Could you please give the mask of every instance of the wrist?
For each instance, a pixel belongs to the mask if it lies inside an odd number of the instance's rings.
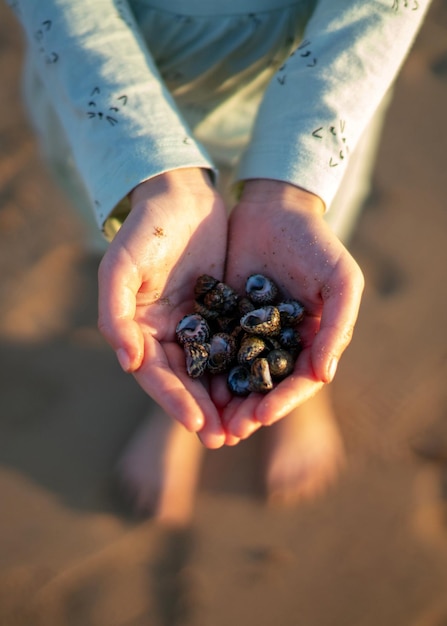
[[[298,186],[282,181],[270,179],[249,179],[244,182],[241,198],[241,200],[257,203],[271,203],[286,202],[304,211],[322,216],[325,212],[325,206],[323,200],[318,196]]]
[[[136,186],[129,194],[132,207],[141,200],[160,193],[165,193],[174,189],[182,189],[195,192],[196,193],[205,189],[208,191],[214,189],[208,170],[196,166],[191,168],[181,168],[164,172],[145,181]]]

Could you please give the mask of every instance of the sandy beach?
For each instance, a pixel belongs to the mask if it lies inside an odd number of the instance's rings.
[[[396,84],[375,169],[373,191],[363,211],[350,249],[365,274],[366,288],[353,341],[342,360],[332,389],[347,452],[347,464],[336,484],[320,498],[289,509],[268,508],[258,493],[259,443],[257,436],[237,446],[207,453],[197,505],[191,527],[176,531],[128,515],[114,496],[114,469],[121,450],[151,404],[132,378],[121,371],[112,352],[96,328],[97,253],[85,247],[84,227],[48,174],[23,110],[20,97],[21,31],[9,7],[0,3],[0,392],[0,626],[404,626],[446,626],[447,620],[447,295],[445,274],[447,263],[447,0],[435,0]]]

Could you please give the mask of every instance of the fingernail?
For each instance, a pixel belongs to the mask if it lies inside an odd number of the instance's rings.
[[[329,364],[327,372],[328,381],[326,382],[331,382],[334,378],[337,370],[338,362],[336,358],[332,357]]]
[[[130,359],[128,354],[125,349],[121,348],[119,348],[116,353],[117,358],[120,364],[120,365],[125,372],[128,372],[130,369]]]

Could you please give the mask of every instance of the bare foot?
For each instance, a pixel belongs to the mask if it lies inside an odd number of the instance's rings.
[[[127,446],[118,464],[118,477],[127,498],[131,500],[132,506],[137,513],[151,515],[164,524],[179,526],[187,525],[192,516],[204,448],[195,434],[191,433],[156,406],[137,431]]]
[[[344,462],[344,448],[330,401],[329,390],[325,388],[314,397],[303,404],[286,417],[266,430],[267,449],[265,477],[268,503],[275,505],[290,505],[304,499],[312,498],[324,491],[336,478]]]

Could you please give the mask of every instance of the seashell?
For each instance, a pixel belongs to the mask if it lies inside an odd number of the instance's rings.
[[[282,349],[276,349],[269,352],[266,357],[268,362],[271,376],[278,379],[286,377],[293,371],[295,360],[289,351]]]
[[[212,373],[219,373],[225,371],[231,362],[235,358],[236,352],[236,341],[232,336],[226,333],[216,333],[211,338],[210,343],[208,363],[208,370]]]
[[[205,373],[208,361],[210,345],[206,343],[189,342],[189,343],[184,344],[184,348],[186,364],[186,368],[188,375],[192,378],[197,378],[201,376]]]
[[[261,274],[253,274],[247,278],[245,287],[246,293],[249,299],[256,304],[269,304],[273,303],[278,293],[278,289],[275,283],[269,278]]]
[[[219,312],[215,310],[210,310],[205,307],[202,303],[195,299],[194,304],[194,312],[200,315],[209,321],[217,320],[219,316]]]
[[[268,352],[269,351],[277,349],[282,349],[283,347],[276,336],[265,336],[264,339],[266,344],[266,348]]]
[[[278,309],[273,306],[269,305],[258,309],[257,309],[242,316],[240,323],[243,329],[247,332],[260,335],[274,335],[279,333],[280,329],[280,315]]]
[[[243,336],[244,332],[242,328],[239,323],[238,323],[231,332],[232,337],[233,336],[237,343],[239,342],[241,337]]]
[[[224,283],[218,282],[215,286],[204,295],[203,303],[206,308],[210,310],[215,310],[225,315],[229,313],[237,307],[238,297],[235,291],[230,287]]]
[[[276,305],[280,313],[282,327],[287,326],[293,326],[301,322],[305,314],[305,310],[303,305],[297,300],[292,299],[288,299],[281,302]]]
[[[190,314],[184,316],[177,325],[176,330],[177,341],[182,345],[190,342],[205,343],[209,340],[210,331],[208,323],[201,315],[196,313]]]
[[[241,365],[237,365],[231,369],[228,375],[227,379],[227,383],[228,387],[233,394],[237,396],[247,396],[250,392],[250,381],[251,377],[249,369]]]
[[[239,299],[238,306],[240,316],[242,316],[249,312],[253,311],[256,307],[254,303],[247,297],[243,297]]]
[[[302,339],[295,327],[305,316],[304,306],[297,300],[285,299],[274,306],[279,301],[277,286],[271,279],[261,274],[252,274],[246,281],[247,295],[241,297],[230,287],[207,273],[198,277],[194,290],[195,297],[194,312],[182,318],[176,328],[177,339],[184,349],[187,373],[193,378],[198,378],[208,371],[212,374],[230,370],[227,376],[227,385],[235,396],[247,396],[251,391],[265,393],[274,387],[274,380],[280,380],[293,372],[295,361],[303,346]],[[237,357],[238,365],[232,366]]]
[[[282,347],[284,348],[296,356],[302,349],[303,345],[301,337],[298,331],[295,328],[289,327],[282,328],[278,336],[278,339]]]
[[[254,359],[262,354],[266,349],[266,342],[262,337],[255,335],[245,334],[241,340],[237,356],[238,362],[241,364],[249,365]]]
[[[203,274],[198,277],[195,284],[194,290],[194,294],[197,299],[199,299],[216,286],[219,281],[212,276],[207,274]]]
[[[250,391],[265,393],[273,388],[273,383],[267,358],[259,357],[252,362],[250,373],[251,374],[250,378],[249,387]]]
[[[297,300],[289,299],[279,303],[275,306],[278,308],[281,319],[281,326],[295,326],[295,324],[299,324],[304,317],[305,311],[304,306]]]
[[[219,315],[216,321],[220,331],[225,333],[232,334],[236,331],[239,326],[239,318],[232,316],[225,316]]]

